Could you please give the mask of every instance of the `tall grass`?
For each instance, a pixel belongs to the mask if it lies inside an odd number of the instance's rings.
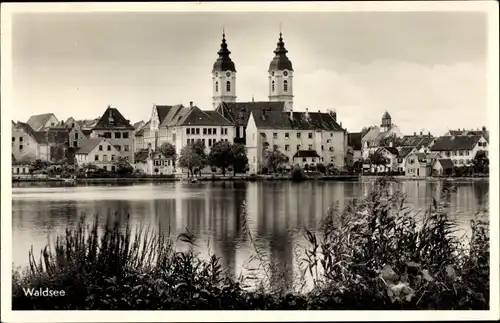
[[[472,234],[465,245],[455,234],[456,223],[449,219],[441,204],[435,200],[419,220],[404,205],[404,195],[390,190],[390,179],[380,179],[375,183],[376,189],[368,198],[352,201],[343,211],[333,206],[322,219],[320,230],[314,233],[304,228],[307,246],[295,250],[297,261],[293,288],[289,288],[276,277],[277,270],[264,249],[260,247],[244,221],[243,228],[253,251],[252,261],[258,264],[257,268],[249,268],[250,273],[236,278],[226,273],[215,254],[204,260],[196,251],[197,239],[187,231],[175,238],[188,243],[190,247],[187,251],[177,252],[171,236],[138,227],[133,235],[127,220],[124,229],[119,222],[108,220],[102,233],[98,232],[99,224],[96,218],[92,226],[86,226],[82,219],[77,226],[56,239],[54,250],[46,246],[37,262],[32,249],[29,253],[29,267],[23,272],[13,272],[13,309],[142,309],[386,309],[489,309],[489,236],[487,223],[475,219],[471,224]],[[23,288],[64,290],[67,296],[54,298],[32,297],[25,295]],[[303,291],[306,279],[312,279],[313,290]],[[453,188],[445,184],[442,195],[453,194]],[[257,282],[254,289],[245,288],[252,282]]]

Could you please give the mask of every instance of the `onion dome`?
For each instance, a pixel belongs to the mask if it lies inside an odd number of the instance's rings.
[[[213,66],[213,72],[219,71],[220,72],[229,71],[236,72],[235,65],[234,63],[229,56],[231,53],[228,49],[228,48],[226,41],[224,32],[222,36],[223,36],[220,50],[218,52],[219,57],[218,58],[215,62]]]
[[[382,119],[391,119],[391,116],[390,115],[386,110],[382,117]]]
[[[275,55],[269,66],[269,71],[276,70],[286,70],[293,71],[292,64],[288,57],[286,55],[288,51],[286,50],[284,42],[283,43],[282,33],[280,32],[276,50],[274,50]]]

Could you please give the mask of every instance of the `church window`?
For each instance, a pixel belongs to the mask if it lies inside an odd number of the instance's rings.
[[[218,92],[219,90],[218,91],[219,85],[219,84],[217,81],[215,84],[215,91]]]
[[[272,92],[276,91],[275,90],[275,81],[272,81]]]
[[[283,88],[286,93],[288,89],[288,82],[285,80],[283,83]]]
[[[226,91],[229,92],[231,91],[231,84],[228,80],[226,83]]]

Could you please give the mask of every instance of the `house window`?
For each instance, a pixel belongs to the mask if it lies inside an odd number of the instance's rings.
[[[463,151],[459,151],[459,155],[462,156],[464,155],[464,152]]]
[[[288,83],[286,79],[283,83],[283,88],[284,92],[287,92],[288,90]]]
[[[213,131],[213,135],[216,135],[217,133],[217,129],[215,128],[214,127],[212,133]]]
[[[470,151],[466,151],[466,155],[469,156],[470,155]]]
[[[330,137],[333,137],[333,133],[334,132],[330,133]]]
[[[212,145],[212,139],[208,139],[208,146],[211,147]]]
[[[207,133],[207,128],[203,128],[203,135],[206,135]]]
[[[107,171],[107,166],[105,164],[103,167],[103,170]]]
[[[313,149],[313,145],[311,144],[309,144],[308,147],[309,150],[312,150]]]
[[[115,148],[119,151],[121,151],[121,145],[114,145]]]
[[[230,81],[227,81],[226,84],[226,91],[229,92],[231,91],[231,85]]]
[[[204,138],[202,140],[204,146],[206,143],[206,142]]]
[[[285,151],[289,151],[290,149],[290,145],[285,145]]]
[[[326,143],[331,143],[331,139],[327,139]]]
[[[227,135],[228,134],[228,130],[229,129],[225,128],[223,130],[224,133],[222,134]]]
[[[129,137],[129,133],[127,132],[123,132],[123,139],[128,139]]]
[[[215,84],[215,91],[218,92],[219,90],[219,85],[218,80]]]
[[[299,149],[300,151],[300,144],[299,144],[296,146],[298,152]]]
[[[312,158],[312,162],[315,162],[315,158]]]
[[[111,167],[111,171],[114,172],[115,172],[115,167],[113,164]]]
[[[12,141],[15,142],[15,137],[12,137]]]
[[[187,139],[187,145],[190,145],[190,139]]]
[[[301,138],[301,133],[299,132],[298,131],[297,136],[298,139]]]
[[[190,133],[190,128],[186,128],[186,134],[189,135]]]
[[[101,145],[99,145],[99,151],[103,151],[103,146]]]
[[[94,156],[94,160],[97,161],[99,160],[99,155],[97,154],[95,155]]]
[[[107,156],[105,153],[103,156],[103,161],[107,161]]]
[[[107,151],[111,151],[111,145],[107,145]]]
[[[19,168],[16,168],[16,171],[19,175]]]
[[[324,145],[321,145],[321,150],[324,150]]]
[[[200,128],[196,128],[196,135],[199,135],[200,133]]]
[[[277,139],[278,138],[278,134],[277,133],[273,133],[273,139]]]
[[[20,137],[19,140],[21,142],[23,142],[23,137]]]
[[[105,132],[103,135],[104,138],[111,138],[111,132]]]
[[[276,91],[275,90],[275,81],[273,80],[271,85],[272,87],[272,92]]]
[[[329,151],[332,152],[334,151],[334,147],[329,147]]]
[[[129,145],[124,145],[124,151],[129,151]]]
[[[121,132],[115,132],[115,138],[117,139],[121,139]]]
[[[74,139],[78,140],[78,133],[75,133],[74,135]]]
[[[211,135],[212,133],[212,128],[208,128],[208,135]]]
[[[285,133],[285,139],[289,139],[289,133]]]
[[[308,134],[308,138],[311,139],[313,138],[313,133],[311,132],[309,133]]]
[[[191,128],[191,134],[193,134],[194,136],[195,132],[195,128]]]
[[[114,161],[115,159],[115,155],[111,155],[111,161]]]
[[[78,142],[77,141],[73,141],[73,146],[76,147],[78,146]]]
[[[23,145],[20,145],[19,148],[21,150],[23,150]]]
[[[330,160],[330,162],[334,162],[335,161],[335,157],[331,157]]]

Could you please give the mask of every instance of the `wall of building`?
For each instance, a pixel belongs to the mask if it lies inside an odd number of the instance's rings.
[[[98,137],[103,136],[107,133],[111,135],[111,138],[106,138],[116,149],[116,150],[120,152],[120,155],[126,159],[133,164],[134,160],[134,145],[135,137],[132,130],[113,130],[94,130],[91,136],[95,138]],[[127,138],[123,138],[125,133]]]
[[[100,168],[105,168],[109,171],[112,170],[115,162],[121,155],[119,151],[112,145],[111,140],[109,141],[104,140],[87,154],[83,154],[75,153],[75,159],[77,164],[81,165],[85,163],[90,163],[95,165]]]
[[[234,127],[230,126],[219,126],[215,125],[213,126],[178,126],[173,128],[170,139],[167,135],[168,142],[175,142],[177,154],[180,155],[181,150],[189,143],[195,142],[198,140],[204,141],[207,154],[216,142],[223,140],[233,143],[234,139]],[[211,129],[211,134],[209,134],[209,129]],[[187,129],[189,129],[189,134],[187,133]],[[215,128],[215,134],[213,133]]]
[[[485,139],[481,138],[482,139],[478,142],[482,145],[476,144],[473,149],[469,150],[451,151],[438,151],[442,158],[451,159],[455,166],[473,165],[471,164],[478,151],[484,151],[488,152],[489,145]]]
[[[31,160],[40,159],[39,146],[36,140],[23,130],[15,127],[12,131],[12,153],[17,160],[26,159]]]

